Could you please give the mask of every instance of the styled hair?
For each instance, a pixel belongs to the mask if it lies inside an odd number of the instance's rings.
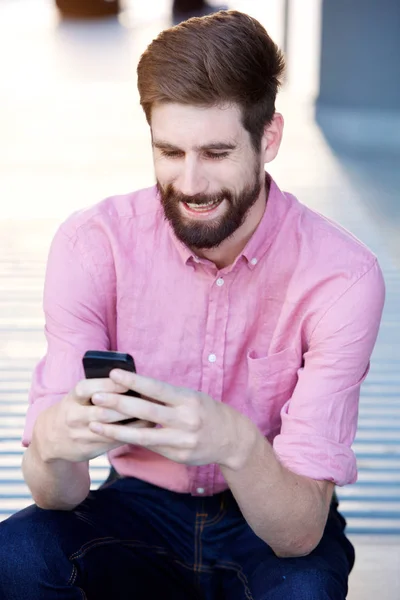
[[[236,104],[241,111],[242,126],[249,132],[254,149],[259,151],[265,126],[270,123],[275,112],[275,100],[285,66],[283,54],[270,37],[265,29],[257,20],[240,11],[221,11],[206,17],[190,19],[174,27],[164,30],[150,44],[141,56],[137,69],[140,102],[150,126],[152,106],[157,103],[177,103],[205,107]]]

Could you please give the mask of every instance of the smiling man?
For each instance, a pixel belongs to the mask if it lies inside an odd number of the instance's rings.
[[[240,108],[228,104],[207,108],[170,103],[153,106],[151,117],[155,167],[162,206],[176,236],[181,242],[196,251],[197,255],[210,259],[220,268],[233,262],[258,225],[265,210],[267,196],[264,166],[264,162],[268,162],[276,155],[282,132],[282,117],[276,113],[269,127],[268,138],[271,143],[256,151],[252,146],[249,134],[244,129],[241,123]],[[199,145],[198,141],[203,138],[205,143]]]
[[[24,437],[23,473],[36,503],[0,524],[0,597],[10,600],[55,598],[209,600],[344,600],[354,556],[334,494],[334,486],[356,481],[356,462],[351,447],[355,435],[360,387],[367,374],[384,304],[384,281],[375,256],[347,231],[304,206],[293,195],[282,192],[264,168],[279,152],[284,120],[275,110],[275,99],[283,69],[283,57],[262,26],[248,15],[229,10],[163,31],[144,52],[138,66],[138,86],[142,105],[150,128],[157,185],[130,194],[109,198],[63,222],[54,239],[48,261],[44,299],[48,351],[34,371]],[[87,350],[115,350],[132,354],[139,374],[113,370],[108,379],[84,379],[82,357]],[[98,490],[90,491],[89,460],[107,452],[112,466],[110,479]],[[140,397],[125,396],[127,390],[135,390]],[[138,419],[130,424],[117,423],[128,418]]]

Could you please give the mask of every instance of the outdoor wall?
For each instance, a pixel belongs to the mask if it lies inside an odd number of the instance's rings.
[[[378,144],[386,148],[400,147],[400,0],[327,0],[323,0],[322,5],[321,49],[320,66],[320,90],[316,105],[317,118],[327,135],[335,141],[352,144]]]

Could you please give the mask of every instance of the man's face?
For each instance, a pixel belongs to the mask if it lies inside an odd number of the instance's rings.
[[[241,124],[239,110],[236,106],[204,108],[171,103],[153,106],[151,124],[154,162],[157,184],[166,218],[170,221],[177,238],[190,247],[207,249],[217,247],[243,224],[250,209],[260,197],[265,179],[264,165],[260,156],[255,153],[248,133]]]

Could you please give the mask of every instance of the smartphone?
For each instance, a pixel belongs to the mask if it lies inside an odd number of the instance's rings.
[[[116,368],[132,372],[136,372],[134,360],[130,354],[110,351],[87,351],[82,359],[85,375],[87,379],[95,378],[99,379],[108,378],[111,371]],[[118,422],[118,423],[125,424],[134,422],[138,420],[137,418],[130,418]],[[124,394],[129,396],[140,397],[140,395],[133,390],[129,390]]]

